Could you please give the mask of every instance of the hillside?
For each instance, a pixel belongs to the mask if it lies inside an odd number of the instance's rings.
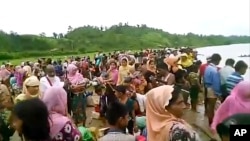
[[[19,35],[13,32],[9,34],[4,32],[0,31],[0,59],[8,59],[26,57],[41,56],[58,55],[77,54],[89,52],[103,51],[122,50],[137,50],[145,48],[166,47],[174,47],[185,46],[198,47],[214,45],[222,45],[240,43],[249,43],[250,41],[249,36],[234,36],[226,37],[219,35],[203,36],[205,35],[198,35],[191,33],[185,35],[175,34],[171,34],[160,29],[151,28],[144,25],[130,26],[125,24],[115,25],[109,28],[104,27],[100,27],[86,26],[73,29],[69,26],[68,32],[66,35],[54,33],[54,37],[46,37],[42,32],[40,36],[34,35]]]

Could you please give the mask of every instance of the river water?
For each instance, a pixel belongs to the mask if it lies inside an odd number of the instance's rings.
[[[249,55],[250,53],[250,44],[232,44],[234,45],[217,46],[213,46],[198,48],[197,50],[200,55],[197,57],[204,62],[206,62],[206,58],[207,56],[211,56],[214,53],[219,53],[222,57],[222,59],[219,65],[221,67],[223,67],[225,64],[226,59],[231,58],[232,58],[236,61],[242,60],[248,64],[249,68],[244,76],[245,80],[250,80],[250,57],[239,57],[237,56],[244,55]]]

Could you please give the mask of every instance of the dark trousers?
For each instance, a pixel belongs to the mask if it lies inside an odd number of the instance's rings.
[[[221,85],[222,96],[221,97],[221,103],[223,103],[229,94],[228,94],[225,83],[224,85]]]
[[[205,114],[207,113],[207,101],[208,103],[207,94],[207,89],[204,84],[204,102]]]

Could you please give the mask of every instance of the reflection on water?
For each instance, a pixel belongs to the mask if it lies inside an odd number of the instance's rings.
[[[219,53],[222,57],[222,59],[219,65],[221,67],[223,67],[225,63],[226,59],[231,58],[232,58],[236,61],[242,60],[248,64],[249,68],[244,76],[245,80],[250,80],[250,57],[237,57],[244,54],[250,54],[250,44],[234,44],[234,45],[216,46],[206,47],[202,48],[198,48],[197,50],[200,55],[197,57],[204,62],[206,61],[206,57],[209,56],[210,56],[214,53]]]

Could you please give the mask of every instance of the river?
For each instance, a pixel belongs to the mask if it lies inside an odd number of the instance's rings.
[[[246,55],[250,54],[250,44],[233,44],[233,45],[215,46],[211,46],[207,47],[197,48],[198,53],[202,55],[199,55],[198,58],[204,62],[206,61],[206,57],[209,56],[210,56],[214,53],[219,53],[222,57],[222,59],[219,65],[221,67],[223,67],[225,64],[226,59],[231,58],[232,58],[236,61],[242,60],[247,63],[249,67],[245,75],[243,76],[245,80],[250,80],[250,57],[237,57],[241,55]]]

